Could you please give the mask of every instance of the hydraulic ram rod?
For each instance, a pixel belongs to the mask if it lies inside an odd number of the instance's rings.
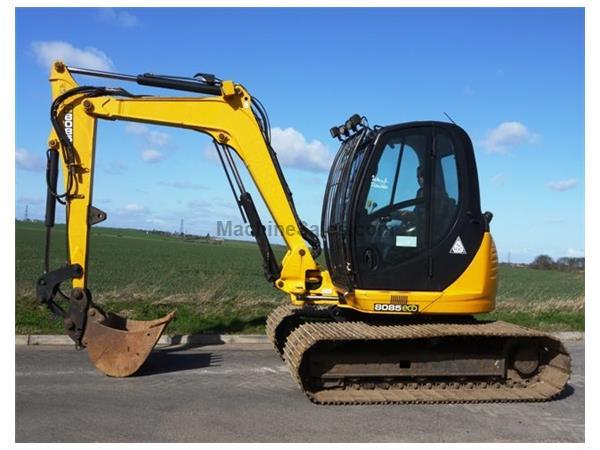
[[[137,82],[137,77],[132,75],[123,74],[111,72],[82,68],[79,68],[67,66],[68,71],[72,73],[88,76],[92,76],[105,78],[116,79],[134,82]]]
[[[89,69],[70,67],[66,67],[71,73],[76,74],[121,80],[135,82],[140,85],[164,88],[190,92],[194,92],[215,95],[221,95],[221,88],[217,86],[205,84],[191,79],[172,78],[167,76],[156,75],[148,73],[137,76]]]

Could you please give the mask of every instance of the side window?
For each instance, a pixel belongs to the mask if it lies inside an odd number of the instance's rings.
[[[400,154],[401,142],[390,142],[384,148],[378,163],[376,171],[371,176],[370,185],[365,206],[366,214],[371,214],[382,208],[390,205],[392,201],[393,184]]]
[[[438,133],[436,141],[436,154],[434,183],[432,187],[433,241],[433,246],[442,239],[450,229],[455,220],[458,208],[459,200],[459,190],[458,173],[454,147],[451,139],[444,135]]]
[[[412,199],[418,198],[422,194],[421,187],[419,180],[419,175],[423,175],[418,156],[417,151],[422,149],[425,145],[424,136],[408,136],[405,141],[401,153],[402,153],[398,176],[395,188],[393,202],[395,204]]]
[[[355,184],[355,179],[359,168],[360,168],[366,153],[366,147],[363,146],[362,148],[358,149],[355,155],[351,165],[349,175],[349,179],[346,186],[346,192],[344,198],[344,227],[349,223],[350,216],[352,209],[349,204],[351,200],[352,190]]]

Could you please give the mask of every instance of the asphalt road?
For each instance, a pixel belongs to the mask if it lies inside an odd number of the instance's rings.
[[[573,358],[573,373],[570,384],[560,399],[543,403],[448,405],[321,406],[312,404],[293,382],[285,366],[267,345],[237,346],[228,345],[193,348],[168,348],[153,352],[141,376],[122,379],[109,378],[95,371],[84,352],[79,352],[70,347],[16,347],[16,442],[323,442],[584,442],[584,341],[567,343]]]

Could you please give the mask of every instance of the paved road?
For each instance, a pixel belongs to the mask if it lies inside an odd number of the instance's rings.
[[[153,353],[141,376],[123,379],[108,378],[95,371],[85,353],[64,347],[16,347],[16,442],[156,441],[161,442],[381,442],[440,442],[539,441],[584,442],[584,341],[567,343],[573,357],[574,371],[570,385],[561,399],[544,403],[521,404],[322,406],[311,404],[294,384],[284,365],[268,346],[237,347],[229,345],[196,348],[162,349]]]

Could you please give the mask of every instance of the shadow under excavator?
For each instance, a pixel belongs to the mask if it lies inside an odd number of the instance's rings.
[[[209,345],[224,345],[225,343],[220,337],[219,335],[205,335],[200,334],[196,335],[191,335],[187,336],[179,335],[170,336],[170,346],[160,350],[167,352],[178,352]]]
[[[179,353],[183,348],[176,347],[178,349],[154,349],[146,361],[135,375],[139,377],[175,372],[179,372],[209,367],[219,367],[222,362],[222,356],[211,353]]]
[[[185,353],[186,351],[199,348],[208,345],[222,345],[226,343],[217,335],[200,334],[192,334],[185,337],[185,343],[182,335],[171,336],[169,347],[155,348],[140,369],[136,372],[134,376],[147,376],[165,373],[185,371],[208,367],[220,366],[222,362],[222,356],[207,352],[205,353]],[[242,320],[236,318],[227,323],[226,329],[230,332],[238,332],[246,329],[250,326],[255,326],[264,324],[264,317],[258,317],[250,319]]]

